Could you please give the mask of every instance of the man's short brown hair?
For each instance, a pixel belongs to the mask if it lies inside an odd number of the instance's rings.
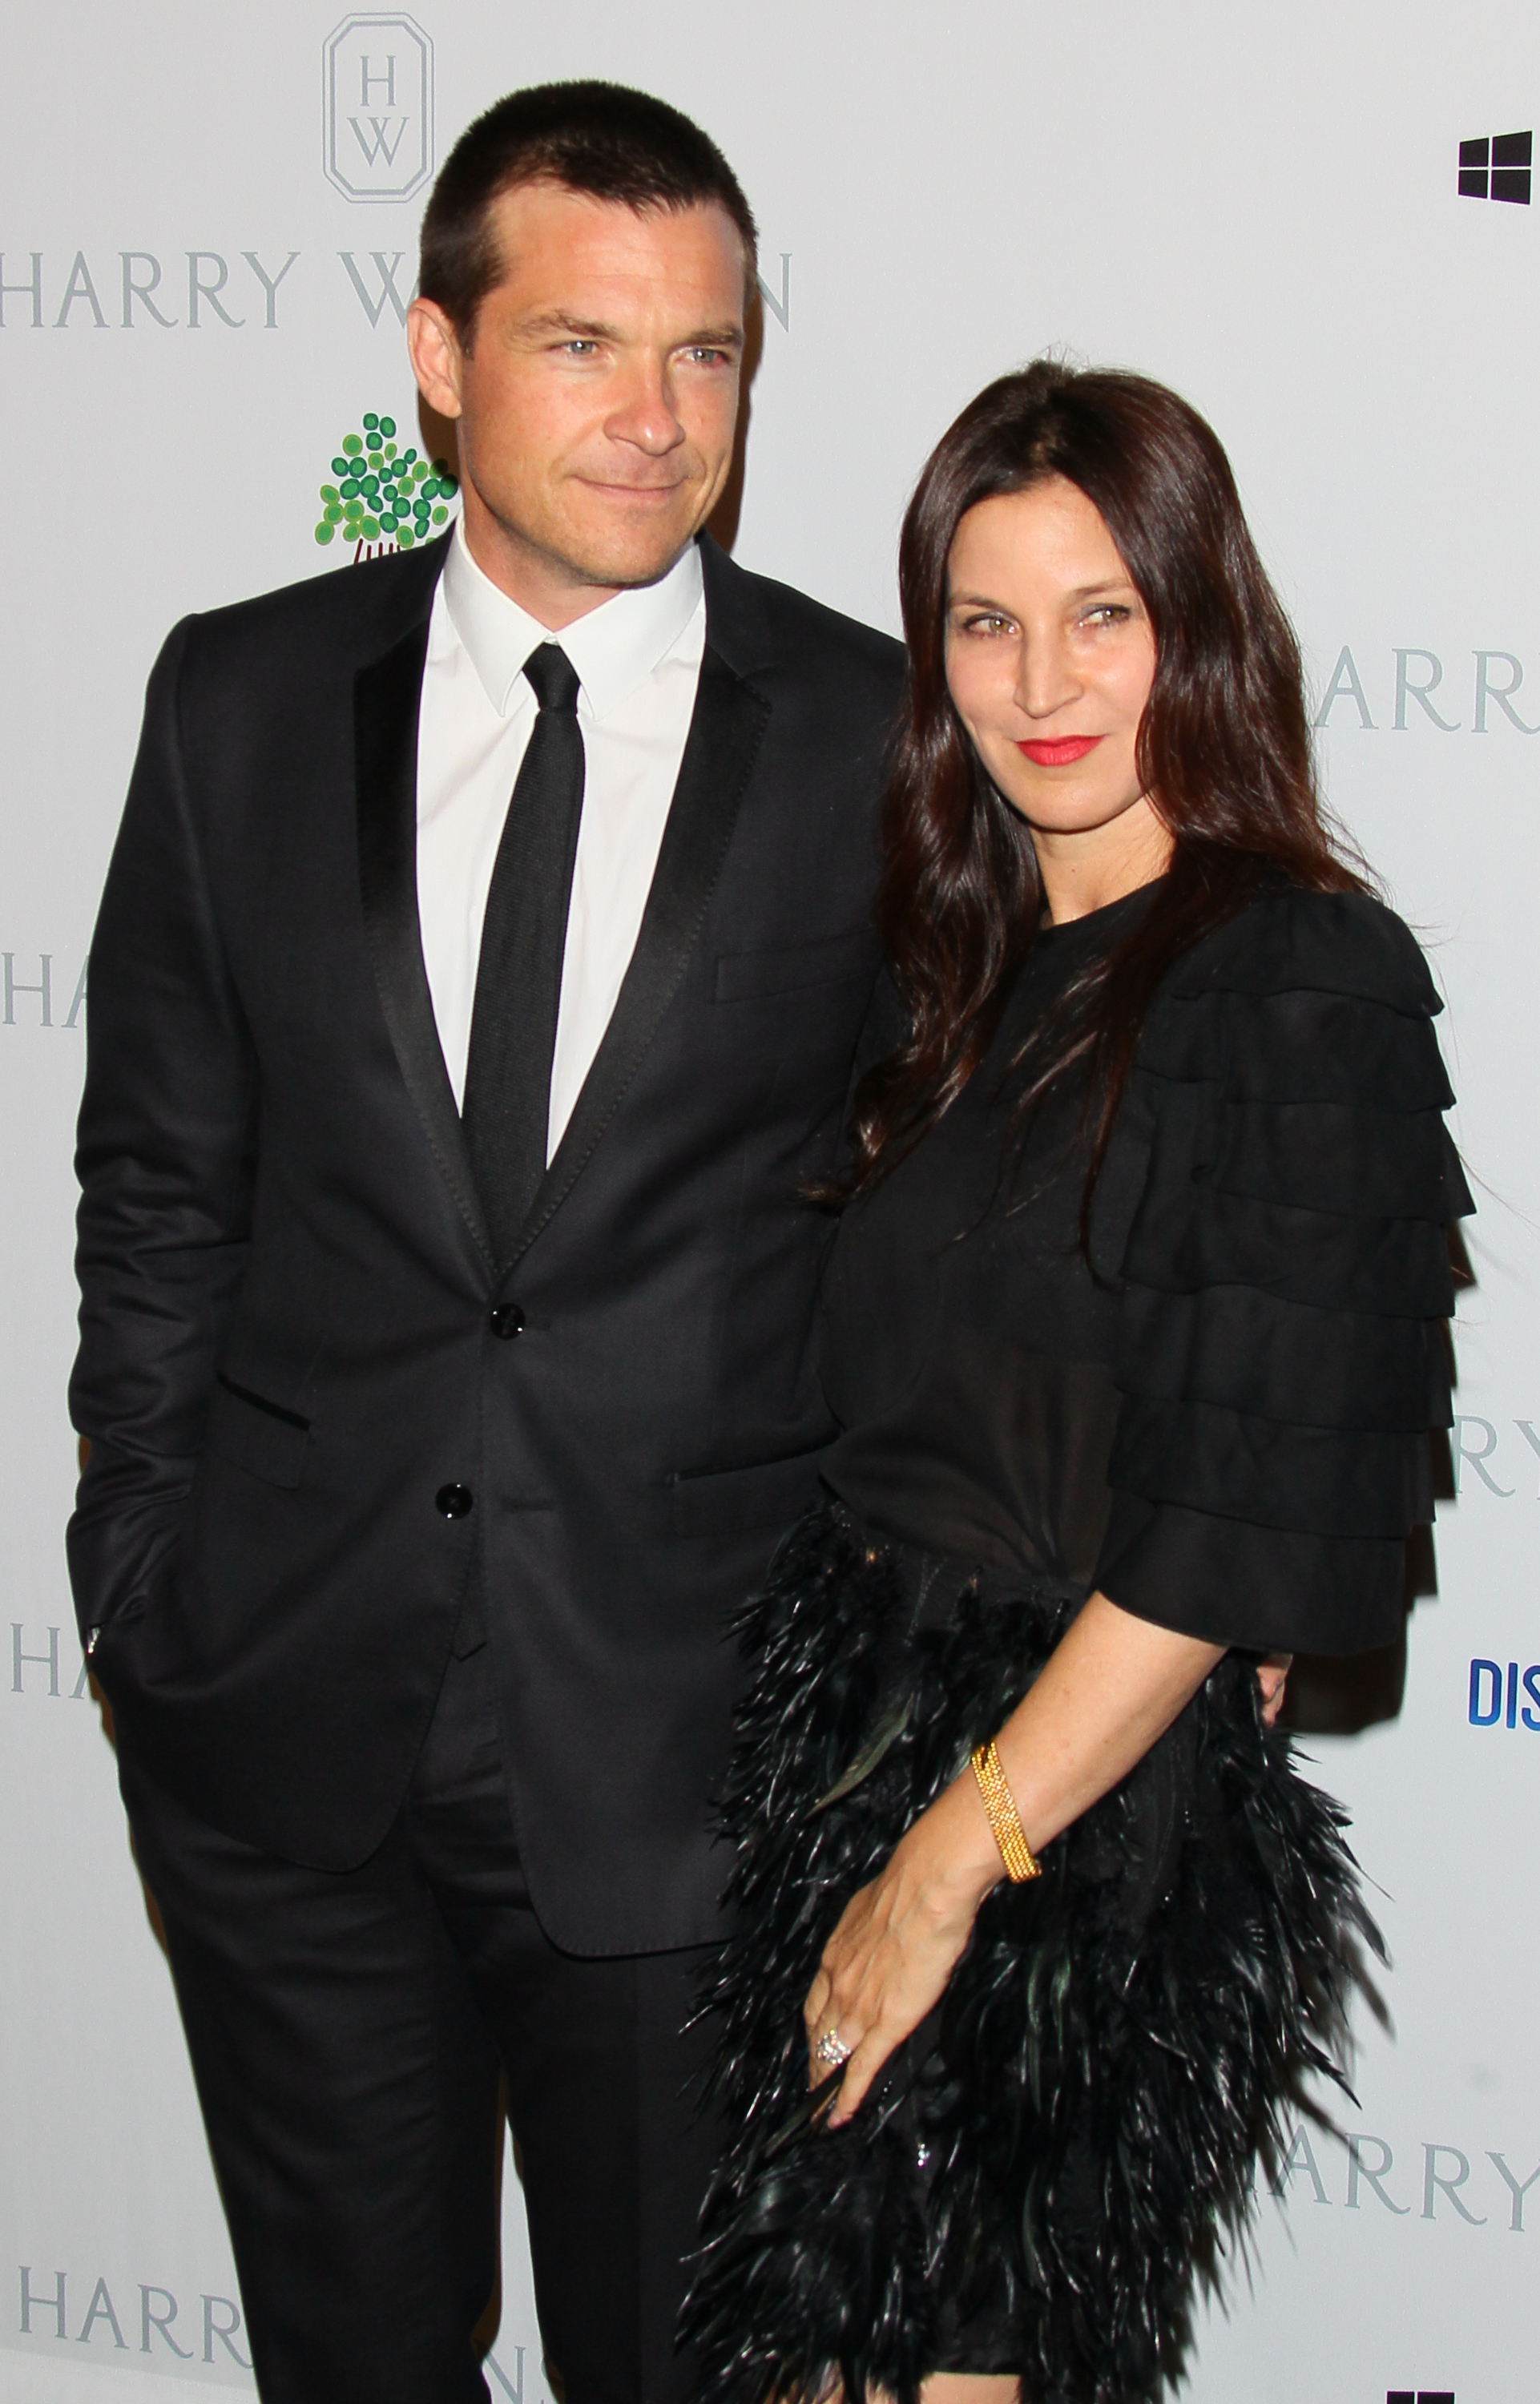
[[[682,113],[644,91],[600,80],[573,80],[528,88],[505,96],[472,123],[455,145],[435,184],[422,225],[419,292],[441,307],[463,341],[469,341],[481,302],[502,271],[491,225],[492,203],[508,190],[542,179],[639,211],[679,210],[713,203],[725,210],[743,238],[749,270],[756,260],[757,227],[744,192],[724,157],[708,136]]]

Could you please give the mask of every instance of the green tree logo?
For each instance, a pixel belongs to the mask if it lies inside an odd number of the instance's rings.
[[[339,535],[355,544],[354,560],[413,547],[448,522],[448,502],[457,494],[456,481],[442,459],[427,462],[413,446],[398,449],[396,420],[370,412],[361,418],[362,433],[346,433],[330,465],[335,482],[323,482],[319,488],[322,513],[315,528],[315,543],[329,546]]]

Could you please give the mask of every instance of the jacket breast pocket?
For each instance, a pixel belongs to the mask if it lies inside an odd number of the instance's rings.
[[[207,1450],[274,1487],[292,1489],[300,1483],[310,1444],[310,1421],[301,1415],[218,1374],[207,1425]]]
[[[804,995],[816,998],[821,990],[864,978],[869,984],[875,980],[878,961],[875,937],[866,928],[859,928],[838,936],[805,943],[749,950],[718,957],[714,998],[719,1004],[765,1000],[787,1002]]]

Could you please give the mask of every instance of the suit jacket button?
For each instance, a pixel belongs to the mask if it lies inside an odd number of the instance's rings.
[[[435,1495],[435,1505],[440,1514],[450,1519],[462,1518],[469,1514],[473,1506],[473,1497],[470,1490],[462,1484],[449,1483],[441,1488]]]
[[[489,1321],[491,1332],[501,1340],[511,1340],[523,1333],[525,1325],[524,1314],[518,1305],[510,1303],[497,1306],[492,1310]]]

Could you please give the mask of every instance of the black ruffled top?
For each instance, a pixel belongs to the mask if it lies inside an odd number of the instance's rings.
[[[1194,947],[1168,976],[1150,1010],[1094,1201],[1089,1265],[1078,1231],[1088,1146],[1083,1080],[1068,1076],[1024,1126],[1015,1108],[1032,1036],[1078,969],[1127,934],[1149,890],[1041,935],[1015,983],[986,1059],[959,1100],[881,1186],[844,1214],[831,1263],[823,1322],[825,1388],[842,1431],[824,1465],[833,1491],[874,1527],[961,1558],[1098,1587],[1132,1614],[1219,1644],[1344,1654],[1389,1642],[1402,1625],[1405,1539],[1434,1514],[1428,1431],[1450,1424],[1446,1321],[1453,1307],[1446,1224],[1473,1208],[1441,1114],[1452,1099],[1431,1022],[1441,1007],[1419,946],[1400,920],[1372,899],[1276,888]]]

